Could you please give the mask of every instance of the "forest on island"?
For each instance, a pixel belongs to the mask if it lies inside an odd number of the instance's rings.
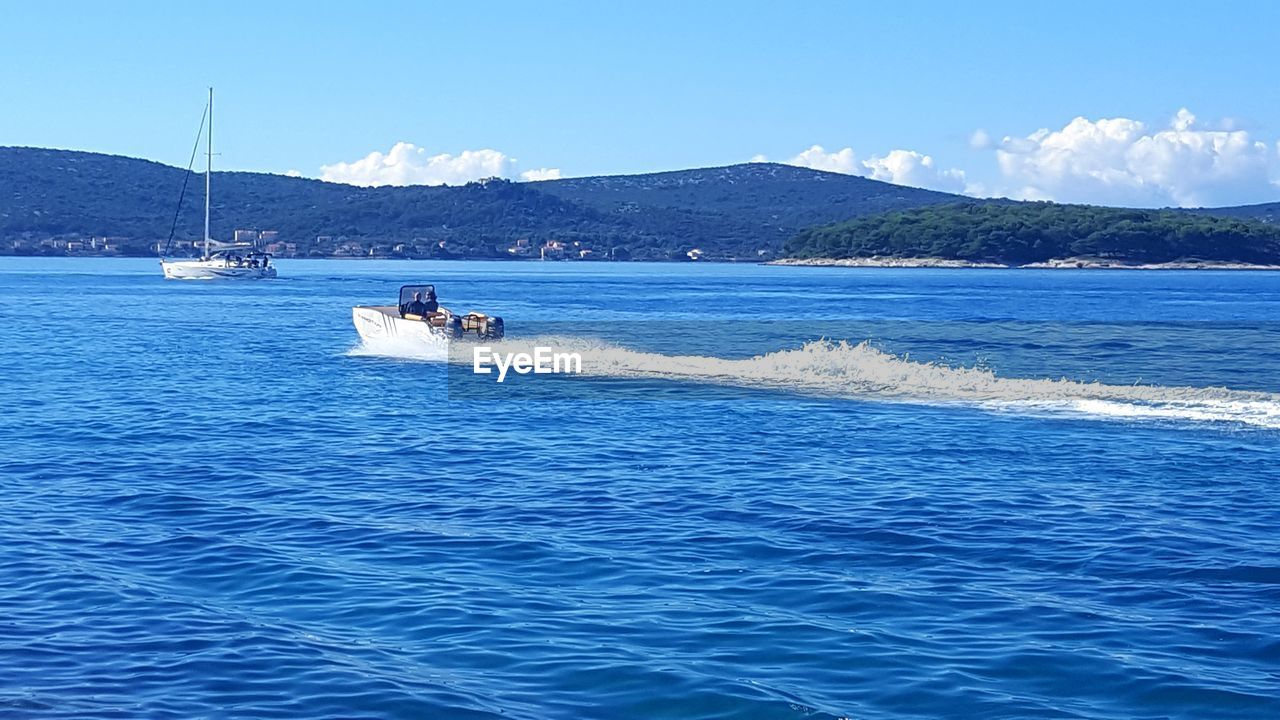
[[[1265,222],[1191,214],[1174,210],[1148,210],[1060,204],[1044,202],[1008,204],[962,202],[884,213],[802,230],[786,242],[785,254],[799,258],[853,258],[879,256],[907,258],[939,258],[1020,264],[1075,257],[1101,258],[1127,262],[1154,263],[1195,259],[1199,260],[1267,264],[1280,263],[1280,227]]]

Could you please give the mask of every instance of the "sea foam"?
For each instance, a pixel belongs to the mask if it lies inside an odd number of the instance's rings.
[[[1227,423],[1280,430],[1280,394],[1215,387],[1116,385],[1067,379],[1001,377],[989,368],[960,366],[914,360],[879,349],[868,342],[820,340],[751,357],[739,358],[653,353],[584,337],[548,335],[486,343],[497,353],[532,352],[535,347],[549,347],[558,352],[580,353],[583,377],[646,378],[746,388],[769,389],[838,398],[974,406],[995,411],[1041,414],[1061,414],[1129,420],[1152,420]],[[451,354],[447,342],[381,340],[356,347],[350,354],[470,364],[472,343],[456,343]]]

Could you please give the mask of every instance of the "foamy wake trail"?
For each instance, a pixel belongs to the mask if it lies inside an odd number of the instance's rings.
[[[735,387],[780,389],[830,397],[857,398],[926,403],[953,403],[1006,411],[1080,414],[1108,418],[1233,423],[1280,430],[1280,394],[1213,387],[1206,388],[1145,385],[1124,386],[1066,380],[1004,378],[983,367],[955,367],[943,364],[910,360],[881,350],[866,342],[851,344],[845,341],[812,341],[800,347],[742,359],[650,353],[580,337],[544,336],[486,344],[499,353],[529,352],[538,346],[582,354],[582,375],[601,377],[640,377],[699,382]],[[470,344],[457,344],[452,362],[471,363]],[[446,350],[433,348],[429,358],[419,349],[416,354],[399,356],[443,361]]]

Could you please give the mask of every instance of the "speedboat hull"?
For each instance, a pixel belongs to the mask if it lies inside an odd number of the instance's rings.
[[[455,340],[470,338],[488,341],[503,339],[506,325],[501,317],[475,312],[458,314],[437,303],[434,285],[405,285],[400,288],[398,306],[355,306],[352,311],[353,324],[364,341],[407,340],[414,342],[437,342],[442,339]]]
[[[240,280],[269,279],[277,277],[275,266],[261,267],[230,266],[222,260],[194,260],[192,261],[163,261],[161,265],[166,279],[203,280],[235,279]]]
[[[352,309],[353,323],[362,339],[366,341],[374,341],[390,339],[431,340],[448,337],[447,327],[437,327],[420,319],[408,319],[400,315],[397,306],[357,306]]]

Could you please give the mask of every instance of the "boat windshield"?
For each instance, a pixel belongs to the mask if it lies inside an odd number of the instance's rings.
[[[407,285],[401,287],[399,295],[398,305],[402,315],[407,312],[408,305],[416,300],[423,301],[435,297],[435,290],[433,285]]]

